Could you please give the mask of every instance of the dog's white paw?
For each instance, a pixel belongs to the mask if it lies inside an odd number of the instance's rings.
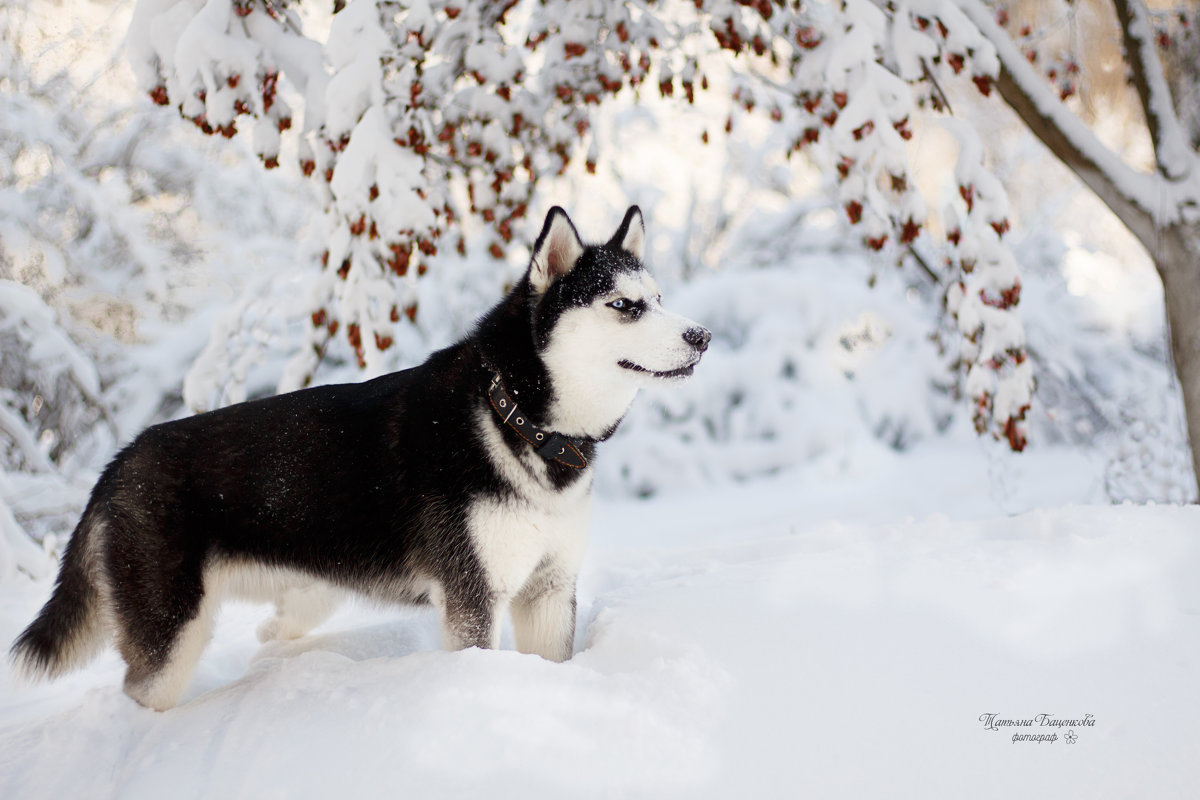
[[[278,635],[281,625],[280,619],[276,616],[269,619],[260,624],[257,629],[257,638],[261,643],[265,643],[279,639]]]
[[[306,635],[312,626],[298,622],[279,614],[263,622],[257,629],[257,635],[260,642],[265,643],[272,641],[286,641],[298,639]]]
[[[344,597],[343,593],[321,582],[314,582],[303,586],[289,587],[276,598],[276,614],[258,627],[257,634],[260,642],[295,640],[306,635],[330,616]]]

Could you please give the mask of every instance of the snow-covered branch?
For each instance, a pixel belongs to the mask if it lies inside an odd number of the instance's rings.
[[[959,6],[995,48],[1001,67],[996,86],[1000,94],[1040,140],[1120,217],[1143,242],[1152,241],[1154,227],[1153,210],[1157,207],[1158,187],[1155,178],[1136,171],[1104,145],[1088,127],[1065,106],[995,20],[993,10],[978,0],[958,0]]]
[[[500,260],[519,229],[540,176],[561,173],[589,142],[588,109],[605,97],[642,83],[671,35],[655,14],[632,15],[626,5],[569,3],[562,0],[534,4],[515,21],[507,17],[513,1],[484,4],[448,0],[402,3],[391,0],[357,0],[337,5],[325,40],[306,38],[288,3],[257,0],[140,0],[129,38],[129,51],[142,87],[158,104],[173,105],[205,133],[236,137],[242,117],[253,119],[254,146],[268,168],[277,166],[282,135],[296,135],[301,172],[313,180],[326,208],[320,276],[312,282],[309,339],[287,372],[283,389],[306,384],[333,336],[345,337],[361,366],[377,372],[402,320],[417,318],[415,282],[442,246],[463,250],[462,219],[472,216],[493,231],[488,253]],[[284,96],[302,100],[303,124],[295,130]],[[695,65],[680,58],[681,84],[690,97]],[[674,70],[658,72],[660,89],[675,85]],[[594,169],[595,144],[586,151],[589,169]]]
[[[959,199],[930,211],[911,174],[909,147],[913,118],[925,109],[948,111],[936,79],[968,77],[987,95],[1000,69],[992,46],[952,0],[914,0],[901,4],[849,0],[843,3],[811,3],[796,13],[774,12],[769,4],[704,3],[720,46],[745,55],[750,67],[733,81],[733,101],[747,111],[765,108],[774,121],[793,133],[793,151],[820,150],[818,157],[836,170],[840,203],[848,221],[862,232],[863,245],[875,251],[908,246],[921,234],[929,217],[939,218],[950,239],[943,247],[951,270],[944,278],[948,309],[960,339],[957,357],[973,407],[976,429],[1006,439],[1017,451],[1025,446],[1024,422],[1034,384],[1018,310],[1021,286],[1016,263],[1004,238],[1010,226],[1006,191],[985,164],[982,143],[969,125],[949,120],[960,147],[949,195]],[[788,51],[786,78],[777,79],[780,50]]]
[[[817,145],[833,155],[841,206],[867,248],[879,251],[905,247],[921,234],[931,213],[911,174],[908,143],[913,117],[924,109],[947,110],[934,80],[963,74],[986,94],[999,74],[999,62],[989,41],[952,0],[914,0],[894,6],[859,0],[787,6],[781,2],[729,0],[639,6],[546,0],[512,11],[513,1],[485,5],[436,0],[410,4],[384,0],[352,0],[335,11],[325,42],[303,39],[298,20],[284,5],[260,0],[141,0],[129,44],[143,88],[209,133],[236,136],[239,116],[255,117],[255,145],[270,168],[293,116],[279,109],[289,84],[306,104],[297,142],[302,171],[313,179],[327,209],[319,275],[310,282],[310,334],[280,383],[285,390],[306,384],[334,336],[345,337],[362,367],[379,372],[401,321],[417,317],[415,282],[447,240],[463,251],[462,219],[472,216],[492,229],[491,255],[502,258],[528,208],[540,176],[559,174],[580,154],[593,171],[600,147],[590,131],[589,108],[628,89],[693,102],[696,93],[710,88],[704,71],[714,54],[726,52],[733,107],[766,115],[789,134],[791,154]],[[934,211],[955,237],[949,246],[951,313],[962,336],[962,364],[975,405],[976,423],[1020,448],[1032,382],[1017,310],[1021,282],[1004,236],[1009,227],[1006,192],[984,164],[977,137],[962,132],[953,207]]]
[[[1120,24],[1127,63],[1130,67],[1155,152],[1159,172],[1169,180],[1181,180],[1190,175],[1196,163],[1196,155],[1191,149],[1176,113],[1170,90],[1157,53],[1146,9],[1139,0],[1112,0]]]

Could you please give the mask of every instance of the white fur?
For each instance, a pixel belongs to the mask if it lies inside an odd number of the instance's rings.
[[[324,582],[310,579],[308,585],[299,585],[286,588],[275,596],[276,614],[258,626],[257,635],[260,641],[285,640],[300,638],[329,618],[345,598],[344,593]]]
[[[569,581],[565,580],[549,591],[528,597],[518,596],[511,605],[511,613],[516,649],[523,653],[535,654],[552,661],[564,661],[571,657],[573,648],[571,637],[575,623],[575,585],[573,576]]]
[[[326,620],[346,598],[346,592],[328,583],[301,571],[278,567],[267,567],[247,562],[228,562],[214,566],[205,572],[204,582],[206,598],[212,596],[221,601],[233,598],[258,602],[273,602],[276,609],[275,615],[261,624],[256,632],[260,641],[294,639],[303,636]]]
[[[469,519],[471,536],[478,555],[483,563],[490,588],[497,597],[510,600],[523,590],[537,568],[553,565],[554,570],[573,577],[578,571],[587,541],[590,498],[581,496],[573,507],[543,508],[523,500],[490,501],[481,499],[473,504]]]
[[[568,657],[562,645],[573,622],[574,581],[581,565],[588,536],[592,479],[590,472],[562,491],[556,490],[547,478],[545,460],[529,452],[524,459],[511,453],[488,410],[480,409],[479,420],[493,465],[520,493],[516,498],[475,500],[469,512],[468,525],[474,548],[482,563],[497,608],[493,636],[498,636],[500,618],[511,602],[518,649],[559,661]]]
[[[620,366],[620,362],[627,361],[653,372],[667,372],[688,366],[697,359],[696,351],[682,339],[684,332],[695,325],[692,321],[664,309],[658,298],[658,286],[647,271],[619,274],[614,292],[595,299],[588,307],[568,309],[556,324],[543,359],[552,377],[555,395],[545,424],[566,435],[600,437],[624,416],[640,387],[662,380],[649,372],[638,372]],[[646,303],[646,311],[636,320],[627,319],[606,304],[620,298]]]

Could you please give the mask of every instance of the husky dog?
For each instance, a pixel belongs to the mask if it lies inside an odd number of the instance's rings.
[[[104,469],[65,553],[52,597],[12,647],[12,657],[27,675],[55,677],[91,659],[112,634],[127,665],[124,690],[144,706],[163,711],[177,704],[207,643],[220,600],[230,595],[277,602],[277,615],[259,630],[262,639],[299,637],[329,616],[335,606],[327,585],[391,603],[431,604],[438,609],[446,648],[498,647],[502,615],[510,609],[517,649],[561,662],[572,654],[575,620],[575,583],[586,541],[595,446],[613,433],[641,386],[689,377],[711,339],[708,330],[661,307],[658,287],[642,264],[645,236],[641,213],[635,205],[607,244],[585,246],[562,208],[550,209],[525,276],[464,340],[434,354],[422,365],[363,383],[317,387],[236,405],[148,428]]]

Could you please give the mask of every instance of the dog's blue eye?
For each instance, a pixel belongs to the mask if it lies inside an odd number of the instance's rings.
[[[610,307],[622,314],[623,319],[630,321],[638,319],[646,308],[646,304],[644,300],[632,300],[628,298],[620,298],[606,304]]]

